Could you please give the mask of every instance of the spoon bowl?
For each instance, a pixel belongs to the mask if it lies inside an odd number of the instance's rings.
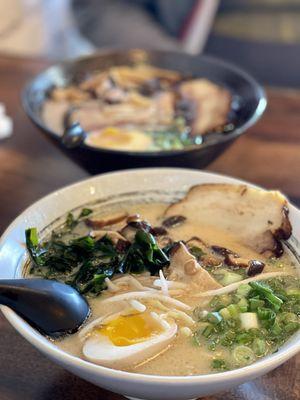
[[[73,287],[53,280],[39,279],[6,279],[0,281],[0,303],[9,307],[22,317],[34,327],[47,336],[56,337],[77,331],[89,316],[90,312],[90,308],[87,302]]]

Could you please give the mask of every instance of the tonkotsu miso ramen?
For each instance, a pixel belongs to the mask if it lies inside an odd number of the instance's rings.
[[[111,206],[110,213],[84,208],[76,214],[69,213],[63,226],[52,232],[51,236],[39,242],[35,227],[26,231],[27,246],[30,256],[30,275],[61,281],[71,285],[88,298],[93,314],[79,331],[55,342],[58,347],[69,353],[101,366],[138,373],[162,375],[196,375],[224,371],[246,366],[276,351],[299,329],[300,291],[297,260],[290,246],[285,241],[290,237],[292,230],[288,217],[287,201],[279,192],[256,189],[243,185],[208,184],[192,187],[183,199],[174,204],[132,203]]]

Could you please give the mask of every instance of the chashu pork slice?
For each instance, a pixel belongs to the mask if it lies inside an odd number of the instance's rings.
[[[172,123],[174,116],[174,94],[171,92],[161,92],[150,98],[134,93],[129,94],[124,101],[114,104],[102,104],[95,100],[91,100],[73,109],[68,118],[68,125],[79,121],[84,130],[88,132],[95,130],[113,126],[121,126],[132,125],[136,127],[163,126],[168,126]]]
[[[192,134],[197,135],[204,134],[227,123],[228,114],[231,108],[232,97],[229,91],[205,79],[196,79],[183,82],[179,87],[179,93],[183,99],[191,103],[194,115],[194,119],[192,123]]]
[[[172,251],[170,259],[170,265],[167,271],[168,279],[173,280],[179,282],[186,283],[199,291],[205,291],[215,289],[222,287],[204,268],[199,265],[195,257],[190,253],[185,245],[180,241]]]
[[[286,240],[291,236],[292,228],[288,216],[288,208],[286,198],[278,191],[268,191],[243,185],[219,184],[203,184],[192,187],[184,198],[180,201],[170,206],[166,211],[166,217],[177,215],[185,216],[187,219],[200,226],[214,227],[225,232],[235,235],[240,243],[248,246],[258,252],[270,256],[274,255],[279,256],[281,252],[280,239]]]

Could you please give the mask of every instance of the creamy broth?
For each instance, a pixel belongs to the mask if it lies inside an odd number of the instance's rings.
[[[206,338],[200,338],[196,344],[193,335],[187,336],[182,329],[186,325],[178,320],[178,331],[175,338],[165,349],[149,359],[122,369],[129,371],[148,374],[165,375],[194,375],[212,372],[211,364],[213,360],[218,359],[230,362],[232,356],[230,348],[218,347],[213,351],[207,347]],[[195,236],[212,245],[223,246],[239,254],[241,258],[260,260],[266,263],[264,272],[278,271],[296,275],[295,260],[290,254],[286,253],[280,258],[280,262],[271,262],[265,257],[239,242],[239,238],[218,229],[207,226],[199,226],[188,220],[178,226],[168,229],[168,235],[175,241],[182,240],[186,241]],[[128,215],[139,214],[153,226],[161,226],[167,204],[137,204],[135,205],[123,205],[119,211],[126,211]],[[105,289],[97,298],[89,298],[92,312],[89,322],[109,313],[113,314],[125,308],[123,303],[111,304],[108,311],[106,304],[102,304],[104,300],[115,295]],[[80,333],[75,333],[55,342],[58,347],[69,353],[82,358],[82,341],[79,337]],[[194,307],[200,307],[204,310],[210,308],[209,304],[213,296],[198,298],[183,294],[173,297],[191,306],[191,310],[185,312],[192,318]],[[144,286],[153,287],[154,278],[145,273],[135,276]],[[75,233],[79,235],[86,234],[88,228],[81,222],[76,228]],[[146,304],[148,311],[158,311],[154,305],[140,299],[141,303]],[[123,221],[108,228],[117,231],[124,225]],[[122,288],[122,293],[133,290],[126,286]],[[100,214],[94,217],[99,218],[104,216]],[[193,331],[195,327],[189,327]]]

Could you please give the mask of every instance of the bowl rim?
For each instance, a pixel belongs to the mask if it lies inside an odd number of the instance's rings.
[[[42,70],[26,83],[21,92],[21,102],[23,109],[32,122],[41,130],[45,132],[53,138],[60,142],[63,147],[69,149],[61,143],[61,137],[49,127],[44,124],[42,120],[31,108],[29,99],[29,94],[35,82],[45,74],[57,69],[61,69],[101,57],[110,57],[116,55],[129,55],[135,52],[143,52],[146,54],[156,54],[186,57],[192,60],[199,59],[222,67],[229,70],[243,78],[252,86],[257,94],[258,102],[256,107],[250,118],[239,127],[228,133],[222,135],[209,142],[205,142],[198,145],[194,145],[188,146],[182,149],[147,151],[129,151],[105,148],[97,148],[84,142],[75,148],[87,149],[94,152],[115,155],[124,155],[138,157],[138,158],[146,156],[150,158],[178,155],[196,152],[202,149],[228,142],[238,137],[257,122],[263,114],[267,105],[267,96],[264,89],[252,75],[242,68],[232,63],[210,55],[191,55],[179,51],[165,50],[145,50],[137,48],[127,49],[109,48],[111,49],[100,50],[88,55],[81,56],[54,64]]]
[[[122,371],[105,367],[91,363],[79,357],[74,356],[60,349],[48,339],[33,328],[13,311],[5,306],[0,306],[0,308],[6,318],[17,331],[33,345],[53,360],[54,359],[71,367],[83,369],[103,377],[113,378],[123,380],[130,382],[140,382],[163,385],[167,385],[171,383],[173,386],[186,385],[215,383],[220,381],[227,382],[239,377],[241,379],[258,375],[279,365],[286,361],[296,354],[300,349],[300,341],[291,344],[289,348],[283,350],[263,358],[255,363],[245,367],[224,372],[208,374],[188,376],[171,376],[151,375]],[[139,169],[124,170],[102,174],[82,180],[52,192],[35,202],[24,210],[8,227],[0,238],[0,246],[6,241],[13,229],[17,227],[19,223],[28,212],[33,210],[40,204],[47,199],[59,196],[65,192],[79,187],[83,184],[87,184],[97,180],[104,176],[109,176],[142,173],[146,174],[151,173],[158,174],[162,172],[169,173],[181,172],[203,175],[209,178],[225,179],[227,183],[245,184],[255,187],[260,187],[243,180],[220,174],[183,168],[145,168]],[[289,203],[289,208],[300,219],[300,210]]]

